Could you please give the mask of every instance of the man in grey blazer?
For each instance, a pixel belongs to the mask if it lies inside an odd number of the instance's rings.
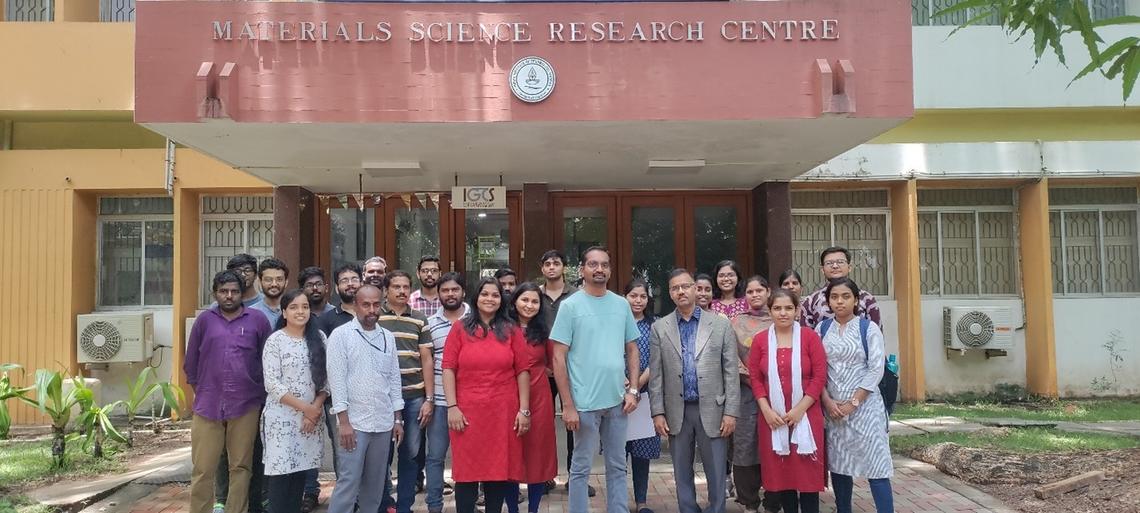
[[[703,513],[725,513],[728,438],[734,431],[739,408],[739,387],[736,337],[729,321],[721,315],[702,311],[696,305],[695,282],[691,273],[683,269],[671,271],[668,283],[670,296],[676,305],[676,310],[654,323],[651,333],[649,394],[656,431],[662,436],[669,436],[680,513],[702,513],[697,502],[694,469],[694,453],[700,451],[708,486],[709,504]]]

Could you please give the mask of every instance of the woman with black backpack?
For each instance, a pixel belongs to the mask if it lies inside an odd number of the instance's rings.
[[[885,355],[884,336],[876,324],[858,316],[859,286],[848,277],[832,279],[826,290],[827,303],[834,314],[834,321],[820,323],[818,327],[827,356],[828,380],[822,399],[827,421],[827,459],[836,500],[837,513],[851,513],[852,507],[853,477],[868,478],[877,513],[894,513],[890,478],[894,475],[888,436],[888,416],[879,385],[884,373]]]

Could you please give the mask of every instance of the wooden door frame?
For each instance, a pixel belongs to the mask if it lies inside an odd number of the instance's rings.
[[[439,257],[441,273],[448,272],[455,269],[455,260],[453,244],[453,212],[450,206],[450,193],[439,193],[439,199],[436,209],[439,214],[439,233],[440,255],[434,255]],[[388,262],[390,270],[398,268],[398,256],[396,252],[396,236],[394,228],[389,231],[383,223],[393,223],[396,217],[396,208],[408,208],[400,195],[396,195],[388,198],[384,202],[382,216],[378,214],[377,223],[377,241],[383,240],[385,250],[384,257]],[[418,204],[419,200],[414,196],[423,192],[411,194],[411,201],[413,206],[427,209],[427,205]],[[411,274],[415,274],[416,269],[402,269]]]
[[[520,269],[523,259],[522,197],[520,191],[508,191],[507,198],[509,245],[508,265],[516,272],[520,283],[525,275]],[[455,261],[454,271],[462,273],[466,279],[466,225],[465,210],[459,209],[451,209],[453,217],[452,226],[456,228],[452,230],[453,240],[452,244]]]
[[[552,241],[554,247],[561,251],[564,246],[564,228],[562,223],[564,210],[568,207],[600,207],[606,210],[607,227],[606,244],[607,249],[616,257],[619,250],[618,217],[618,194],[574,193],[551,193],[551,203]],[[578,263],[581,255],[565,255],[569,263]],[[540,250],[534,247],[534,251],[547,251],[544,249]]]

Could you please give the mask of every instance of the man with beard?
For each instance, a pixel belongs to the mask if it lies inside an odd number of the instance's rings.
[[[362,284],[362,272],[360,267],[353,263],[348,263],[337,269],[333,274],[335,281],[337,294],[340,300],[340,304],[329,311],[320,315],[317,319],[319,329],[328,336],[338,327],[352,320],[355,314],[354,305],[355,294]]]
[[[441,271],[439,258],[435,256],[423,256],[417,267],[417,275],[421,283],[421,289],[417,290],[411,295],[409,300],[412,308],[421,312],[426,316],[434,315],[440,309],[440,300],[438,296],[438,283]]]
[[[386,479],[386,463],[392,445],[399,443],[403,435],[403,417],[404,403],[401,392],[401,378],[396,341],[392,332],[379,326],[382,302],[380,289],[369,284],[361,286],[356,292],[354,306],[358,318],[334,330],[327,342],[328,381],[333,402],[332,413],[338,416],[338,432],[336,450],[339,454],[337,482],[328,506],[329,513],[377,512],[380,506],[382,489],[375,484],[381,479]]]
[[[417,460],[423,427],[429,424],[435,409],[429,398],[434,398],[433,341],[427,327],[427,316],[409,305],[411,290],[411,276],[402,270],[393,270],[385,276],[387,301],[383,307],[378,321],[380,326],[392,332],[395,336],[402,376],[402,385],[404,406],[405,440],[398,448],[396,513],[411,513],[416,493],[417,476],[421,468]],[[434,290],[438,283],[438,274],[427,274],[434,279],[431,284]],[[391,487],[387,479],[385,488]]]
[[[494,274],[494,277],[499,283],[506,294],[506,298],[512,297],[514,292],[518,285],[517,273],[508,267],[498,269]]]
[[[327,301],[328,286],[324,271],[321,267],[311,266],[302,270],[299,276],[298,282],[306,295],[309,299],[312,315],[320,315],[327,312],[332,311],[335,307]]]
[[[434,397],[430,398],[434,404],[435,411],[426,428],[426,502],[429,513],[442,513],[443,509],[444,482],[443,477],[445,461],[450,442],[447,420],[447,403],[443,388],[442,358],[447,337],[454,324],[469,314],[470,307],[465,301],[465,291],[462,277],[458,273],[450,272],[443,275],[438,282],[438,292],[442,308],[427,320],[427,330],[433,342],[434,382]]]
[[[334,274],[337,293],[342,303],[332,310],[320,315],[316,320],[318,328],[328,337],[335,329],[355,319],[354,299],[358,289],[361,285],[361,268],[352,262],[339,267]],[[318,479],[320,470],[315,468],[307,472],[304,494],[301,505],[301,513],[308,513],[316,509],[319,502],[320,489]],[[332,402],[330,397],[324,403],[326,429],[335,448],[336,442],[336,424],[330,412]],[[333,452],[334,472],[337,468],[337,452]]]
[[[289,270],[283,262],[275,258],[270,257],[260,263],[258,269],[258,278],[262,293],[261,300],[248,308],[259,311],[265,315],[271,327],[276,328],[278,320],[281,316],[281,310],[280,299],[287,287]]]
[[[362,278],[364,282],[375,286],[382,289],[385,276],[387,272],[387,264],[385,258],[378,256],[374,256],[363,262],[363,274]]]
[[[607,513],[628,513],[626,454],[627,415],[636,408],[639,392],[637,386],[627,387],[628,383],[638,383],[640,363],[637,344],[640,332],[627,301],[606,288],[611,272],[610,255],[605,248],[594,246],[582,253],[581,267],[585,279],[581,290],[564,301],[559,308],[550,336],[553,341],[553,369],[563,404],[563,420],[568,430],[577,433],[571,464],[569,486],[569,513],[588,513],[589,507],[587,483],[592,462],[601,444],[605,460]]]
[[[255,457],[255,440],[259,439],[259,415],[266,397],[263,381],[261,354],[271,329],[265,316],[250,310],[241,303],[245,292],[245,279],[234,271],[222,271],[213,278],[212,290],[217,304],[197,317],[190,332],[183,368],[187,382],[194,390],[192,429],[192,475],[190,509],[193,513],[208,513],[213,502],[215,474],[222,455],[228,454],[228,480],[226,506],[233,511],[246,511],[249,502]],[[258,490],[254,490],[254,501],[258,501]]]

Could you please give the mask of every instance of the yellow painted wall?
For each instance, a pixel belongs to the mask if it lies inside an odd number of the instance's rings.
[[[132,111],[134,104],[134,40],[135,28],[133,23],[86,23],[59,22],[55,23],[0,23],[0,61],[0,112],[100,111],[105,112]]]
[[[0,150],[0,266],[0,353],[0,362],[18,362],[32,372],[37,368],[78,370],[75,364],[75,315],[92,311],[95,305],[97,199],[102,195],[163,195],[164,149],[140,150]],[[271,192],[271,185],[187,148],[176,151],[175,228],[175,320],[192,314],[196,305],[198,257],[198,198],[200,193]],[[34,410],[10,401],[16,423],[34,423],[44,421]],[[174,321],[176,342],[184,337],[181,323]]]
[[[129,120],[119,121],[25,121],[15,120],[12,125],[12,150],[37,149],[119,149],[164,148],[165,137]]]
[[[870,141],[877,144],[939,142],[950,143],[973,142],[1064,141],[1115,141],[1140,139],[1140,108],[1127,108],[946,110],[917,111],[911,120]]]

